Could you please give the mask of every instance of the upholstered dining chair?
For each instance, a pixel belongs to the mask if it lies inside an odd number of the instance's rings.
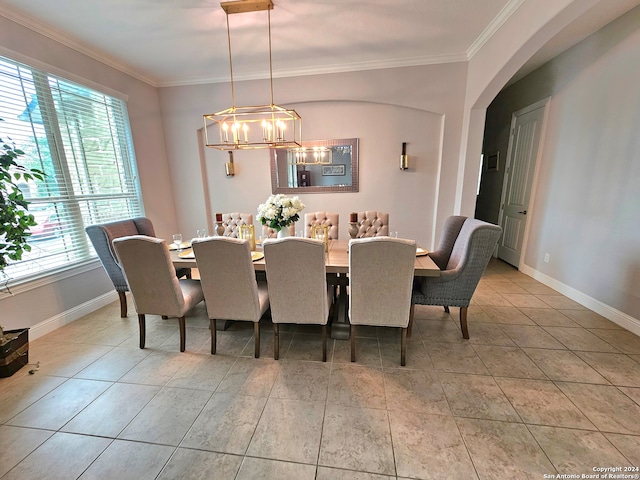
[[[322,326],[322,360],[326,362],[327,352],[327,325],[333,296],[327,289],[324,242],[313,239],[289,237],[287,238],[266,240],[263,245],[267,281],[274,332],[274,359],[279,360],[279,323],[298,324],[318,324]]]
[[[223,236],[237,238],[239,237],[239,226],[244,225],[253,225],[253,215],[248,213],[233,212],[231,213],[222,213],[222,224],[225,229]]]
[[[319,211],[317,212],[306,213],[304,217],[305,227],[305,238],[312,238],[312,227],[316,225],[325,225],[328,227],[329,239],[333,240],[337,240],[339,236],[339,213],[332,213]]]
[[[262,234],[263,238],[277,238],[277,230],[272,228],[267,225],[263,225]],[[289,225],[288,230],[289,236],[295,237],[296,235],[295,227],[295,223],[291,223],[293,224]]]
[[[366,211],[364,212],[358,212],[357,216],[358,226],[358,232],[355,238],[362,238],[380,236],[389,236],[389,214],[384,212],[372,211]]]
[[[356,342],[353,326],[360,325],[401,327],[401,365],[406,366],[406,339],[409,320],[416,251],[416,241],[386,237],[374,237],[363,239],[352,239],[349,243],[349,274],[350,278],[349,315],[351,326],[351,362],[356,360]]]
[[[496,247],[503,229],[496,225],[475,219],[468,218],[464,221],[454,244],[445,269],[441,273],[439,277],[423,277],[415,281],[411,302],[411,324],[413,323],[414,309],[415,304],[444,306],[447,311],[449,306],[460,307],[459,317],[463,338],[469,339],[467,316],[469,304],[482,275]]]
[[[437,249],[432,252],[429,252],[428,255],[441,270],[446,269],[452,251],[457,238],[464,223],[467,217],[463,216],[450,216],[444,221],[439,243]]]
[[[259,321],[269,307],[269,297],[266,282],[256,280],[249,243],[248,241],[229,237],[212,237],[207,239],[195,240],[192,245],[197,263],[209,318],[212,338],[211,354],[216,354],[216,326],[217,320],[254,321],[255,349],[255,358],[259,358],[260,352],[260,334]]]
[[[130,219],[107,223],[87,226],[85,230],[106,272],[114,285],[119,297],[122,318],[127,317],[127,304],[126,293],[129,289],[124,273],[116,257],[112,244],[113,240],[120,237],[136,235],[145,235],[151,237],[156,237],[151,220],[145,217],[138,217]],[[191,278],[191,269],[187,268],[176,269],[176,274],[178,278],[184,277]]]
[[[185,352],[186,334],[185,314],[204,299],[203,294],[199,281],[192,279],[178,279],[166,245],[164,240],[141,235],[135,235],[113,239],[113,246],[124,271],[131,291],[138,316],[140,333],[140,349],[145,348],[146,330],[146,315],[151,314],[165,316],[176,316],[179,320],[180,342],[180,351]]]

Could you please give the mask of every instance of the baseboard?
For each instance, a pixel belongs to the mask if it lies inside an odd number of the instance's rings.
[[[29,333],[29,340],[31,341],[51,332],[113,302],[118,300],[118,296],[117,291],[113,290],[109,292],[48,319],[38,323],[30,328]]]
[[[575,289],[561,282],[526,265],[522,265],[520,271],[525,274],[530,276],[538,281],[608,319],[622,327],[640,336],[640,320],[637,319]]]

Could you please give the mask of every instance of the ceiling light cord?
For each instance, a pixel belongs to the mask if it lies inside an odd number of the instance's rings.
[[[232,58],[231,41],[230,34],[229,19],[229,15],[230,14],[226,13],[226,19],[227,31],[228,43],[229,59],[230,73],[231,85],[232,107],[236,108],[235,107],[235,93],[234,84],[233,71]],[[273,99],[273,92],[272,97]]]

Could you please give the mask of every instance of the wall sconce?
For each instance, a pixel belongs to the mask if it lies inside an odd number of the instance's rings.
[[[407,154],[406,153],[406,142],[402,142],[402,152],[400,158],[399,168],[402,170],[405,170],[409,168],[409,158]]]
[[[225,163],[225,168],[226,176],[229,177],[233,177],[235,174],[234,166],[233,153],[232,151],[229,151],[229,162]]]

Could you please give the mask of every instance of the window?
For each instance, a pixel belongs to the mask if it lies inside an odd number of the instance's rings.
[[[47,175],[44,181],[23,182],[20,189],[30,202],[29,211],[34,215],[38,225],[32,228],[29,240],[31,251],[25,253],[20,262],[10,262],[5,271],[11,280],[24,279],[49,273],[84,262],[96,255],[84,231],[84,226],[138,216],[143,213],[126,107],[124,101],[8,59],[0,57],[0,136],[5,142],[9,139],[26,154],[19,159],[21,164],[44,171]]]

